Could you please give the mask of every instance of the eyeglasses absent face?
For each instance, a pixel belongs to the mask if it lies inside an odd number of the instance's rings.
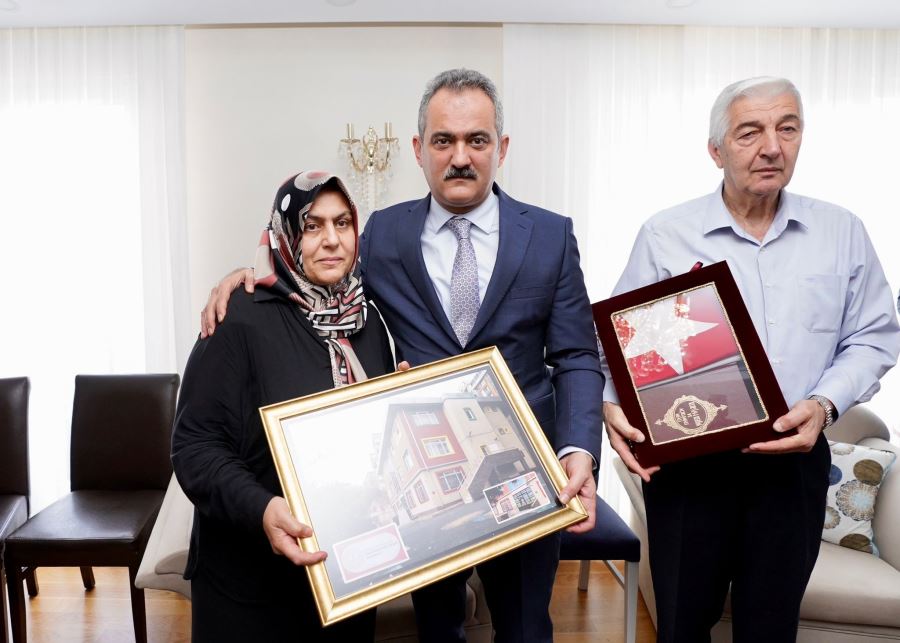
[[[432,195],[439,204],[451,212],[459,214],[472,210],[483,202],[491,190],[497,170],[504,161],[509,140],[508,136],[498,134],[496,130],[494,106],[487,94],[477,89],[468,89],[457,92],[442,88],[432,97],[427,109],[424,135],[413,138],[414,149],[418,163],[422,167]]]
[[[301,243],[302,265],[305,274],[310,281],[316,284],[326,286],[335,284],[342,280],[352,269],[355,257],[357,240],[353,224],[353,215],[350,204],[339,191],[325,191],[318,194],[304,220]]]

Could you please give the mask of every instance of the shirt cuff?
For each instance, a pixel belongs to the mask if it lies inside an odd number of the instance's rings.
[[[588,454],[591,458],[593,463],[592,470],[596,471],[598,468],[598,464],[596,460],[593,455],[588,451],[582,448],[570,445],[563,447],[557,452],[557,456],[560,460],[567,455],[578,452],[582,452]]]
[[[604,385],[603,398],[603,402],[609,402],[620,405],[619,398],[614,384],[611,377],[607,377]]]
[[[842,386],[835,378],[823,377],[819,382],[807,395],[820,395],[830,400],[834,406],[839,417],[844,414],[857,400],[849,398],[852,397],[846,393],[846,387]]]

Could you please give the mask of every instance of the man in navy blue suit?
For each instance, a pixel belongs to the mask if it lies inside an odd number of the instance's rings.
[[[508,150],[509,137],[503,133],[502,106],[492,81],[476,71],[460,69],[443,72],[430,81],[420,104],[418,134],[413,140],[414,152],[431,191],[427,197],[372,213],[360,241],[361,270],[366,290],[381,312],[395,340],[398,356],[414,366],[491,345],[498,346],[570,479],[560,495],[562,503],[578,494],[591,516],[569,530],[581,533],[593,528],[595,507],[593,470],[601,443],[600,393],[603,384],[591,314],[570,219],[508,197],[493,180]],[[478,565],[498,642],[553,641],[549,605],[559,554],[559,534],[555,534]],[[420,640],[429,642],[464,641],[466,571],[413,593]],[[221,319],[228,294],[244,277],[238,273],[215,288],[203,316],[204,332],[214,327],[216,312]]]

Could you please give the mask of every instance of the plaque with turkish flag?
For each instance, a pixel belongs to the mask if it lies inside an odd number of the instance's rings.
[[[645,442],[630,444],[636,458],[643,467],[740,447],[785,436],[774,431],[771,424],[788,410],[774,374],[727,263],[720,262],[593,304],[593,316],[621,404],[630,423],[645,433]]]

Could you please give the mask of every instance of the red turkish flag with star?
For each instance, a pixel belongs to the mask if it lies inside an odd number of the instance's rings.
[[[615,315],[613,319],[619,343],[626,355],[628,368],[635,386],[639,389],[645,386],[699,370],[722,361],[729,361],[741,355],[730,325],[713,286],[709,285],[670,298]],[[636,349],[642,352],[629,357]],[[669,355],[668,361],[663,355]]]

